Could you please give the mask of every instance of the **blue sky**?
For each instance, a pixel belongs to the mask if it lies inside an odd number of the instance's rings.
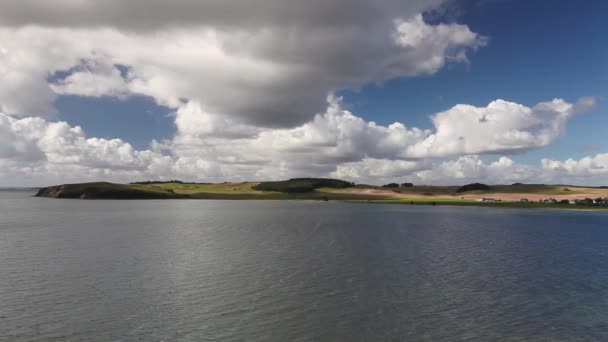
[[[199,180],[261,178],[306,175],[333,176],[380,182],[392,178],[440,183],[463,182],[462,172],[451,174],[444,168],[472,168],[489,181],[574,181],[598,184],[608,180],[607,142],[603,139],[608,122],[608,47],[606,43],[608,3],[601,1],[480,0],[389,2],[381,5],[365,1],[357,5],[340,0],[295,10],[283,1],[257,0],[250,7],[221,9],[215,16],[205,0],[193,8],[183,0],[171,5],[134,1],[124,4],[113,0],[104,8],[91,4],[79,7],[62,0],[56,12],[50,2],[6,5],[0,23],[6,42],[0,51],[9,59],[0,59],[0,67],[18,75],[4,78],[7,94],[0,93],[0,111],[12,125],[5,135],[6,140],[19,139],[24,118],[38,118],[48,125],[58,123],[83,129],[69,140],[84,146],[62,149],[41,147],[40,140],[31,148],[19,141],[0,155],[14,174],[29,170],[33,182],[63,168],[87,174],[76,180],[103,177],[119,180],[146,177],[181,177]],[[492,134],[512,133],[498,138],[474,132],[485,127],[459,127],[459,114],[469,118],[482,112],[499,120]],[[594,104],[577,113],[553,103],[550,116],[534,109],[537,104],[560,98],[572,106],[581,98],[594,98]],[[397,142],[389,125],[395,122],[429,132],[417,137],[415,131],[403,130]],[[442,111],[448,114],[441,128],[434,126],[429,117]],[[511,104],[507,109],[486,108],[490,102],[501,99]],[[508,157],[508,169],[497,173],[492,163]],[[114,148],[128,154],[118,161],[106,160]],[[19,61],[18,55],[46,58],[40,61]],[[347,113],[360,120],[361,127],[352,128]],[[145,9],[151,18],[128,16]],[[145,152],[158,153],[157,157],[142,162]],[[40,98],[28,99],[15,94],[36,93]],[[332,92],[343,100],[324,101]],[[520,105],[532,110],[531,114],[519,114]],[[461,104],[471,106],[463,112],[455,106]],[[78,137],[99,139],[84,143]],[[372,8],[377,16],[364,16]],[[298,160],[312,159],[306,166]],[[368,127],[373,120],[380,128]],[[572,157],[577,164],[564,163]],[[46,9],[48,16],[36,15]],[[439,61],[431,66],[424,62]]]
[[[81,126],[89,135],[108,139],[119,138],[130,143],[140,149],[145,149],[153,139],[161,140],[171,138],[175,133],[175,126],[171,115],[172,111],[166,107],[157,105],[152,98],[143,96],[133,96],[126,99],[118,99],[109,97],[95,98],[67,95],[61,97],[56,101],[56,106],[59,112],[58,118],[74,126]]]
[[[557,97],[573,101],[582,96],[596,96],[599,100],[596,109],[574,118],[570,121],[565,135],[541,151],[531,151],[517,159],[526,162],[537,161],[541,155],[559,159],[578,158],[588,155],[592,146],[595,151],[608,151],[608,142],[603,138],[608,127],[608,45],[605,41],[608,31],[605,15],[608,11],[608,1],[515,1],[502,0],[496,1],[460,3],[461,15],[456,18],[457,22],[466,23],[474,31],[490,37],[489,45],[471,54],[469,64],[450,66],[433,75],[392,80],[381,85],[369,85],[359,92],[343,92],[345,99],[357,113],[383,124],[399,121],[415,126],[429,128],[431,124],[427,116],[447,109],[458,103],[466,103],[482,106],[498,98],[529,105]]]
[[[497,98],[530,105],[557,97],[573,101],[582,96],[597,96],[600,100],[596,109],[572,119],[564,136],[539,154],[555,158],[578,158],[589,154],[591,150],[608,151],[608,142],[602,139],[603,133],[602,126],[608,127],[607,105],[605,101],[608,97],[608,45],[604,41],[608,31],[604,14],[608,12],[608,3],[601,1],[542,1],[500,0],[496,1],[463,1],[450,5],[450,13],[433,17],[434,21],[451,20],[466,24],[474,31],[490,37],[490,44],[469,55],[470,63],[451,65],[432,75],[395,79],[379,84],[370,84],[357,91],[343,91],[339,93],[352,110],[366,119],[385,125],[396,122],[423,128],[432,128],[427,116],[447,109],[460,102],[482,106]],[[152,139],[168,139],[176,133],[170,109],[156,105],[151,98],[134,96],[125,100],[65,96],[59,98],[56,104],[60,119],[83,128],[89,135],[108,138],[121,138],[139,148],[145,148]],[[534,151],[516,158],[528,162],[537,160],[539,152]]]

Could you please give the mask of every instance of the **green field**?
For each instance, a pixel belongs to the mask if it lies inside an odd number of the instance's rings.
[[[231,199],[237,200],[250,199],[287,200],[291,199],[298,200],[308,199],[319,200],[375,199],[379,196],[373,196],[342,193],[332,193],[316,190],[304,192],[259,191],[252,188],[260,183],[256,182],[222,183],[205,183],[159,182],[144,184],[139,183],[129,184],[116,184],[104,182],[69,184],[41,189],[37,196],[43,197],[98,199]]]
[[[211,193],[216,194],[263,194],[268,192],[257,191],[251,188],[259,183],[255,182],[225,183],[179,183],[169,182],[167,183],[141,184],[127,184],[131,188],[146,191],[150,191],[167,192],[169,189],[179,194]]]
[[[534,194],[557,195],[563,195],[583,193],[585,192],[579,187],[572,187],[560,185],[529,184],[516,184],[514,185],[492,185],[490,190],[486,192],[501,193],[525,193]]]
[[[553,204],[534,202],[509,202],[505,201],[499,202],[481,202],[473,200],[450,198],[434,198],[430,199],[420,198],[378,198],[364,201],[360,200],[346,200],[349,202],[358,202],[393,204],[412,205],[436,205],[463,206],[486,207],[518,208],[539,209],[551,209],[574,210],[601,210],[608,211],[608,207],[579,205],[561,204]]]
[[[581,205],[557,204],[512,201],[482,202],[459,195],[465,195],[457,192],[458,186],[417,186],[408,188],[390,189],[372,186],[353,186],[349,183],[335,180],[303,179],[294,179],[280,182],[186,183],[177,181],[118,184],[103,182],[61,185],[41,189],[36,196],[43,197],[94,199],[213,199],[236,200],[314,200],[374,203],[386,203],[410,205],[442,205],[496,207],[573,209],[594,210],[607,210],[608,207]],[[590,188],[556,185],[517,184],[515,185],[492,185],[488,191],[468,191],[466,195],[476,195],[505,193],[558,195],[582,193],[607,194],[607,189]],[[278,191],[261,191],[260,183]],[[313,190],[300,191],[309,188]]]
[[[479,195],[494,193],[518,193],[533,194],[556,195],[561,195],[585,193],[588,188],[575,187],[571,186],[559,185],[529,184],[515,184],[511,185],[491,185],[489,190],[468,191],[467,194],[481,194]],[[440,195],[457,195],[462,194],[457,192],[459,186],[413,186],[415,187],[393,189],[393,191],[405,194],[412,194],[433,196]]]
[[[41,197],[71,198],[96,199],[112,199],[116,198],[123,199],[167,199],[186,198],[186,195],[142,187],[137,185],[116,184],[105,182],[96,182],[94,183],[68,184],[40,189],[36,196]]]

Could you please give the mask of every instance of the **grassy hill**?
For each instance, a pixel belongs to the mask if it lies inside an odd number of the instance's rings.
[[[127,184],[116,184],[104,182],[58,185],[41,189],[36,196],[41,197],[90,199],[218,199],[241,200],[333,200],[357,202],[408,204],[484,206],[533,208],[596,209],[608,209],[607,206],[562,205],[539,203],[538,199],[551,197],[560,198],[603,198],[608,197],[608,189],[557,185],[525,184],[478,186],[418,186],[395,188],[389,188],[367,185],[355,185],[349,182],[333,179],[307,178],[297,178],[278,182],[261,182],[187,183],[179,181],[157,182],[142,182]],[[503,198],[493,203],[479,202],[482,197]],[[519,199],[529,197],[533,199],[528,203],[520,203]],[[481,188],[487,190],[468,190]]]
[[[414,194],[431,196],[440,195],[451,195],[455,196],[464,193],[485,194],[508,193],[534,194],[555,195],[562,195],[588,193],[589,191],[593,191],[594,188],[581,187],[564,185],[527,184],[516,183],[511,185],[489,185],[489,189],[481,190],[459,191],[464,187],[454,186],[426,186],[426,185],[403,188],[391,189],[393,191],[405,194]],[[600,189],[595,187],[595,190]]]
[[[128,184],[117,184],[105,182],[70,184],[49,187],[41,189],[36,196],[41,197],[92,199],[224,199],[340,199],[354,196],[345,194],[319,192],[318,188],[324,187],[345,188],[353,184],[339,180],[307,178],[308,179],[294,179],[278,182],[243,182],[233,183],[229,182],[219,183],[187,183],[178,181],[160,182],[140,182]],[[371,196],[359,196],[366,199]]]
[[[257,182],[247,182],[231,183],[227,182],[223,183],[187,183],[170,181],[170,182],[138,183],[132,183],[128,185],[130,188],[148,191],[159,191],[163,192],[172,191],[179,194],[213,193],[220,194],[261,194],[261,192],[253,189],[253,186],[257,185]]]
[[[253,190],[264,191],[271,191],[285,193],[301,193],[310,192],[320,188],[330,188],[341,189],[353,187],[356,184],[336,179],[310,178],[294,178],[286,181],[268,182],[263,182],[253,186]]]
[[[167,191],[158,191],[154,189],[149,189],[137,187],[131,185],[107,183],[108,182],[97,182],[93,183],[69,184],[54,186],[40,189],[36,195],[38,197],[72,198],[89,199],[159,199],[186,198],[187,196]]]

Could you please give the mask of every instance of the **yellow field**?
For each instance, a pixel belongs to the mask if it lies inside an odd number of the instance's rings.
[[[210,183],[206,184],[196,183],[168,183],[146,184],[133,184],[129,185],[130,188],[141,190],[165,192],[168,190],[172,190],[178,194],[210,193],[219,194],[268,194],[272,192],[255,191],[252,187],[259,183],[256,182],[241,182],[237,183]]]

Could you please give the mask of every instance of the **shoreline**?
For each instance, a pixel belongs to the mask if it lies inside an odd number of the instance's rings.
[[[464,207],[493,208],[520,209],[526,209],[537,210],[541,209],[556,210],[578,211],[601,212],[603,211],[608,212],[608,207],[599,206],[595,207],[576,205],[556,205],[541,203],[532,203],[535,205],[526,205],[525,203],[513,202],[496,202],[492,203],[474,202],[435,202],[435,204],[432,202],[423,201],[411,203],[406,201],[398,201],[382,200],[370,201],[349,200],[341,202],[356,203],[379,204],[390,204],[416,206],[441,206]]]
[[[293,179],[286,181],[261,183],[257,182],[221,183],[185,183],[177,181],[118,184],[103,182],[60,185],[42,188],[36,193],[35,197],[70,199],[114,200],[184,199],[213,200],[292,200],[335,201],[357,203],[365,203],[438,206],[442,205],[511,208],[574,210],[589,211],[608,211],[608,189],[557,185],[526,185],[520,184],[487,186],[488,190],[458,191],[456,187],[428,186],[408,187],[393,189],[383,187],[356,185],[338,180],[314,179]],[[561,201],[572,201],[576,199],[576,203],[555,203]],[[261,187],[265,185],[268,189]]]
[[[170,200],[205,201],[205,200],[228,201],[287,201],[310,202],[335,202],[351,204],[369,204],[384,205],[389,204],[405,206],[427,206],[431,207],[436,206],[465,207],[492,208],[523,209],[537,210],[541,209],[569,211],[608,212],[608,207],[596,206],[595,207],[589,206],[558,204],[538,203],[534,202],[530,203],[510,202],[486,202],[446,200],[443,198],[437,198],[445,201],[436,201],[426,198],[423,202],[417,197],[417,201],[401,200],[395,200],[395,198],[375,198],[371,199],[351,198],[332,198],[328,199],[316,198],[273,198],[269,196],[258,196],[247,198],[238,198],[232,195],[220,196],[214,196],[213,195],[208,197],[204,196],[175,198],[84,198],[31,196],[34,198],[45,198],[65,200],[109,201],[150,201],[159,200],[163,201]]]

